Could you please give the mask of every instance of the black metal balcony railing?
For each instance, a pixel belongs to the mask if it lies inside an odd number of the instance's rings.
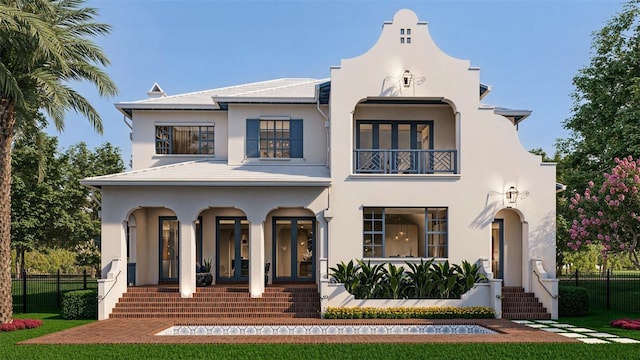
[[[354,172],[357,174],[434,174],[438,173],[451,174],[457,174],[457,150],[436,150],[414,149],[356,149],[354,152]]]

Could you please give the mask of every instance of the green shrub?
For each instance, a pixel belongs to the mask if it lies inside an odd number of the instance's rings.
[[[97,319],[97,292],[94,290],[79,290],[75,291],[71,291],[64,293],[62,301],[62,309],[61,314],[63,318],[68,320],[85,319]]]
[[[410,318],[419,319],[454,319],[458,318],[471,319],[478,319],[495,318],[495,310],[489,307],[462,307],[444,306],[442,307],[389,307],[385,308],[365,307],[328,307],[322,318],[329,319],[371,319],[375,318],[384,319],[406,319]]]
[[[588,315],[589,311],[589,301],[587,291],[585,288],[570,286],[559,286],[559,299],[558,303],[559,309],[559,316],[581,316]]]

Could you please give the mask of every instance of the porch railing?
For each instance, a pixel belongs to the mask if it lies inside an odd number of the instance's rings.
[[[457,150],[404,149],[354,149],[354,172],[357,174],[436,174],[440,173],[449,174],[457,174]]]

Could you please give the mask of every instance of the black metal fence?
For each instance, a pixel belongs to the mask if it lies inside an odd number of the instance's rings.
[[[16,313],[37,312],[56,312],[61,310],[62,297],[64,293],[72,290],[93,289],[97,289],[97,278],[89,277],[86,270],[81,274],[62,274],[59,272],[51,274],[40,274],[23,272],[20,277],[12,276],[13,311]]]
[[[581,273],[577,271],[572,274],[559,276],[560,286],[576,286],[586,289],[589,297],[589,303],[591,307],[636,312],[640,312],[640,273],[636,272],[612,272],[608,269],[606,273]]]

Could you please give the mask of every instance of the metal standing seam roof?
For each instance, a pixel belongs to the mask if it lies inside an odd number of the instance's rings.
[[[240,102],[270,102],[315,103],[317,100],[316,87],[328,83],[329,79],[296,78],[284,78],[220,88],[169,96],[156,97],[132,102],[121,102],[114,104],[118,109],[127,115],[131,115],[131,110],[136,109],[209,109],[214,110],[222,108],[219,103]]]
[[[146,186],[295,186],[323,187],[329,186],[331,182],[329,169],[324,165],[268,165],[257,164],[227,165],[225,161],[203,160],[196,160],[126,172],[83,179],[81,183],[88,186],[98,187],[111,185]]]

